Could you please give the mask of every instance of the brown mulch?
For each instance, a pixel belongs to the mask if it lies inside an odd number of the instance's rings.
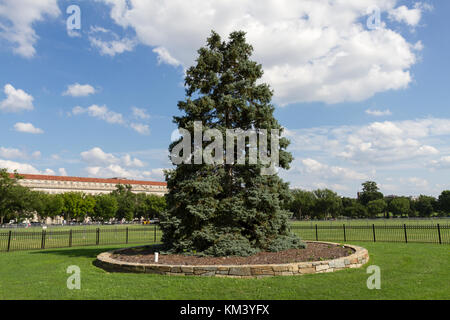
[[[306,249],[293,249],[277,252],[261,252],[255,255],[247,257],[238,257],[234,256],[224,257],[205,257],[191,256],[176,254],[159,254],[159,260],[158,264],[165,265],[235,265],[258,264],[279,264],[299,262],[317,261],[334,259],[351,255],[354,251],[349,248],[343,248],[342,246],[319,243],[308,243]],[[112,258],[122,261],[128,262],[150,264],[154,264],[154,250],[150,247],[143,247],[139,248],[131,248],[112,255]]]

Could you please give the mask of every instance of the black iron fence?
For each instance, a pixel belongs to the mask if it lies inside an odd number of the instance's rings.
[[[77,228],[66,230],[46,230],[24,231],[10,230],[0,231],[0,252],[23,250],[43,249],[116,244],[149,243],[160,243],[162,232],[156,224],[147,226],[114,228],[110,227],[81,229]],[[450,224],[440,225],[379,225],[349,226],[344,224],[339,226],[310,225],[306,226],[291,226],[291,231],[305,240],[346,242],[355,241],[421,243],[450,244]]]
[[[338,241],[342,242],[355,241],[385,242],[422,243],[450,244],[450,224],[440,225],[409,225],[405,224],[401,225],[376,225],[350,226],[343,224],[342,225],[326,226],[316,225],[305,226],[291,226],[291,231],[305,240],[326,241]]]
[[[161,231],[156,224],[147,226],[115,228],[114,227],[92,228],[83,229],[77,228],[67,230],[12,230],[0,231],[0,252],[5,252],[21,250],[27,250],[71,247],[82,246],[90,246],[116,244],[141,243],[159,243],[161,236]]]

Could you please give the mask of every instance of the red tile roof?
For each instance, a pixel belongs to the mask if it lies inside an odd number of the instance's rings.
[[[20,174],[24,179],[31,180],[42,180],[65,181],[81,182],[100,183],[120,184],[139,185],[146,185],[163,186],[167,186],[167,183],[163,182],[145,181],[134,180],[122,179],[110,179],[90,178],[78,177],[56,176],[43,175],[25,174]],[[10,174],[12,178],[15,174]]]

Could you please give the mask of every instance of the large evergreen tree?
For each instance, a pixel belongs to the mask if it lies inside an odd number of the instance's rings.
[[[262,250],[277,251],[292,248],[304,247],[304,243],[289,231],[288,218],[291,214],[285,209],[290,199],[288,184],[283,182],[277,175],[261,175],[264,166],[260,161],[256,164],[230,164],[224,160],[224,164],[200,164],[182,163],[166,173],[169,191],[167,195],[167,211],[161,216],[161,227],[163,231],[163,243],[173,252],[194,253],[219,256],[228,255],[250,255]],[[273,93],[267,84],[261,84],[257,82],[263,75],[262,66],[250,60],[253,49],[246,41],[244,32],[232,32],[228,42],[222,41],[218,33],[213,32],[207,40],[207,46],[200,49],[196,64],[187,70],[185,81],[187,98],[177,104],[184,115],[173,118],[178,127],[188,130],[194,137],[194,122],[201,121],[203,129],[218,129],[225,138],[226,129],[259,130],[283,129],[273,116],[274,106],[270,103]],[[288,169],[292,158],[291,154],[285,151],[289,143],[287,139],[279,138],[279,167]],[[226,152],[219,154],[211,153],[213,157],[226,159]],[[171,153],[176,145],[180,143],[181,138],[168,148]],[[245,139],[245,147],[248,161],[249,142]],[[237,159],[238,152],[235,147],[232,159]],[[203,141],[203,150],[209,144]],[[268,152],[272,152],[269,141]]]

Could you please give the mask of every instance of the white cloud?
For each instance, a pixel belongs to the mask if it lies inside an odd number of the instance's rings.
[[[450,168],[450,156],[444,156],[436,160],[431,160],[430,163],[432,167],[437,168]]]
[[[54,176],[55,175],[55,171],[51,169],[46,169],[43,174],[46,175],[50,175]]]
[[[68,176],[67,172],[65,168],[59,168],[58,171],[59,175],[62,176]]]
[[[129,154],[126,154],[126,155],[122,157],[122,163],[127,167],[144,167],[144,163],[140,160],[136,158],[132,158]]]
[[[10,84],[6,84],[4,87],[4,92],[7,98],[0,103],[0,110],[7,112],[19,112],[29,110],[34,110],[33,101],[33,97],[24,91],[20,89],[16,89]]]
[[[85,168],[85,170],[89,176],[93,177],[110,178],[116,177],[125,178],[135,178],[135,174],[123,168],[119,165],[115,165],[111,164],[106,167],[89,167]]]
[[[126,154],[120,158],[110,153],[106,153],[100,147],[95,147],[90,150],[81,153],[82,159],[90,165],[96,166],[121,165],[128,167],[143,167],[144,163],[137,158],[133,158],[128,154]]]
[[[85,108],[78,106],[73,108],[69,115],[81,115],[86,113],[90,116],[103,120],[111,124],[118,124],[127,127],[131,128],[135,131],[142,135],[150,135],[150,130],[149,125],[141,123],[130,122],[124,119],[124,116],[120,113],[109,110],[107,106],[92,105],[91,107]],[[133,107],[132,110],[132,118],[138,118],[144,120],[148,119],[150,117],[144,109]]]
[[[69,95],[73,97],[83,97],[91,95],[96,93],[96,89],[92,86],[88,84],[82,85],[78,83],[74,83],[76,84],[69,85],[67,90],[62,94],[65,95]]]
[[[393,9],[388,12],[390,18],[398,22],[406,23],[410,26],[416,26],[419,22],[421,18],[421,10],[420,8],[416,8],[410,9],[403,5],[399,7],[394,9]]]
[[[254,59],[262,64],[265,71],[264,78],[275,90],[275,102],[282,105],[292,103],[318,101],[329,103],[364,100],[379,92],[406,88],[412,80],[410,69],[416,62],[416,47],[408,42],[400,33],[389,28],[385,22],[376,30],[365,29],[368,7],[375,5],[384,13],[391,12],[393,16],[408,24],[418,24],[422,13],[426,8],[422,5],[409,10],[396,8],[397,0],[368,0],[346,1],[310,0],[299,1],[277,0],[253,1],[249,0],[221,1],[196,0],[187,2],[179,0],[163,2],[155,0],[143,1],[101,0],[112,7],[110,13],[113,20],[125,30],[134,29],[138,42],[154,48],[160,62],[175,66],[181,65],[185,68],[193,64],[198,48],[204,45],[210,29],[214,29],[224,37],[234,30],[243,30],[247,32],[247,38],[254,48]]]
[[[25,153],[17,149],[12,148],[8,148],[0,147],[0,157],[8,159],[23,158],[25,157]]]
[[[125,122],[122,114],[112,111],[109,110],[105,105],[101,106],[95,105],[93,105],[87,108],[83,108],[79,106],[73,108],[72,110],[72,114],[75,115],[79,115],[85,113],[87,113],[89,116],[97,118],[105,121],[112,124],[124,124]]]
[[[93,26],[95,27],[91,27],[89,34],[90,34],[89,39],[91,46],[95,47],[99,50],[101,55],[105,55],[114,56],[128,51],[132,51],[135,47],[137,45],[137,41],[135,39],[127,38],[128,37],[121,38],[115,33],[107,29],[97,26]],[[109,40],[105,40],[104,37],[109,37]]]
[[[135,118],[143,120],[147,120],[150,119],[150,116],[145,109],[138,108],[136,107],[132,107],[132,113]]]
[[[361,180],[368,179],[368,176],[366,174],[357,172],[351,169],[335,166],[330,166],[326,164],[321,163],[314,159],[309,158],[301,160],[303,166],[303,170],[305,174],[311,174],[319,176],[325,179],[331,179],[354,180]]]
[[[38,128],[34,127],[34,125],[30,123],[23,123],[19,122],[14,125],[14,129],[18,132],[34,134],[43,134],[44,132],[43,130]]]
[[[135,123],[131,123],[130,125],[132,129],[139,133],[143,135],[149,135],[150,133],[150,129],[148,125],[144,124]]]
[[[383,110],[375,110],[367,109],[365,112],[370,115],[375,116],[387,116],[392,115],[392,113],[389,109]]]
[[[429,118],[413,120],[374,122],[366,125],[352,126],[322,127],[298,130],[287,130],[285,134],[292,142],[290,150],[296,152],[315,152],[324,156],[349,161],[355,164],[376,165],[394,163],[398,164],[402,161],[416,161],[420,158],[434,157],[439,154],[438,148],[450,148],[444,136],[450,135],[450,119]]]
[[[0,38],[6,39],[14,45],[13,50],[15,53],[27,58],[30,58],[34,56],[36,51],[34,46],[38,38],[37,34],[33,28],[36,22],[41,21],[47,16],[54,17],[59,16],[60,12],[58,7],[57,0],[2,0],[0,3]]]
[[[40,151],[37,151],[33,152],[31,156],[33,157],[31,158],[38,159],[41,157],[41,153]]]
[[[16,170],[20,173],[35,174],[40,174],[41,172],[31,165],[29,164],[16,162],[8,160],[4,160],[0,159],[0,168],[4,168],[9,169],[7,170],[11,172],[15,170]]]
[[[148,178],[152,180],[160,181],[164,181],[165,179],[164,173],[164,169],[160,168],[156,169],[153,169],[149,171],[145,171],[142,173],[144,177]]]
[[[112,154],[106,153],[100,148],[96,147],[92,149],[81,153],[81,156],[83,160],[91,164],[107,165],[108,164],[116,163],[120,160]]]
[[[0,159],[0,168],[5,168],[10,172],[17,170],[18,173],[25,174],[39,174],[50,175],[54,175],[55,173],[54,171],[50,169],[46,169],[43,171],[41,171],[37,169],[33,166],[29,164],[7,160]]]

